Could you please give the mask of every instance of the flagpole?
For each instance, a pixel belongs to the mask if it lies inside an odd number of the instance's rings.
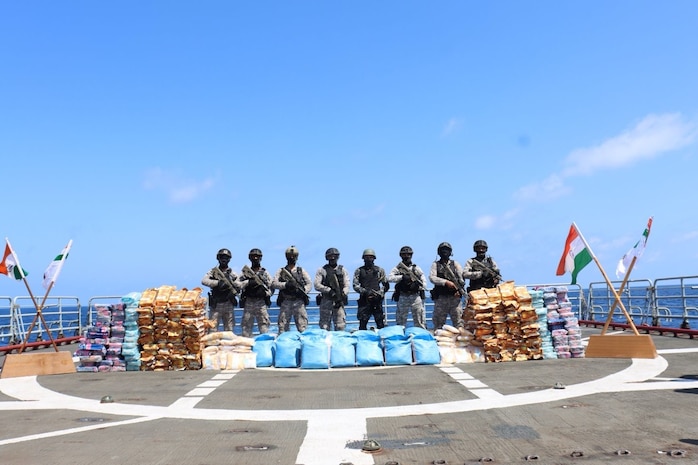
[[[577,226],[573,221],[573,224],[582,241],[589,252],[592,258],[601,272],[603,277],[614,296],[615,301],[613,305],[618,304],[625,315],[635,335],[639,335],[639,332],[622,302],[619,295],[616,291],[590,246]]]
[[[631,272],[638,257],[634,256],[631,261],[627,270],[626,271],[624,278],[618,291],[621,296],[627,283]],[[605,335],[612,319],[613,313],[617,305],[617,301],[614,301],[611,307],[606,321],[602,330],[601,335]]]
[[[19,350],[20,354],[25,350],[28,340],[35,325],[38,316],[40,317],[48,334],[50,340],[55,350],[58,351],[57,347],[44,320],[36,299],[32,292],[20,263],[9,240],[6,236],[6,241],[19,272],[31,298],[35,308],[36,308],[37,312],[33,319],[27,332],[26,332],[24,340]]]

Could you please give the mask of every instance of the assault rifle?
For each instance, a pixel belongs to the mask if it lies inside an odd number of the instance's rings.
[[[480,271],[489,276],[498,282],[502,281],[502,277],[500,273],[494,270],[488,266],[476,259],[472,259],[471,264]]]
[[[248,265],[244,265],[242,269],[242,273],[244,277],[248,278],[250,280],[254,280],[257,285],[262,287],[268,294],[270,291],[268,287],[264,281],[260,278],[258,274],[251,269]]]
[[[454,274],[452,269],[450,267],[448,262],[444,267],[444,272],[446,275],[446,279],[454,283],[458,292],[459,292],[461,296],[465,296],[466,292],[463,285],[464,283]]]
[[[409,280],[418,284],[420,292],[426,290],[421,279],[413,272],[412,268],[405,265],[405,263],[401,261],[397,266],[397,270],[404,276],[406,275]]]
[[[237,306],[237,300],[235,296],[237,295],[238,291],[225,273],[224,273],[217,267],[213,267],[211,273],[212,271],[212,277],[219,281],[222,281],[229,288],[228,292],[228,296],[233,306]],[[209,302],[213,301],[212,300],[212,295],[213,294],[209,293]],[[213,302],[213,306],[215,309],[215,305],[219,302]]]
[[[309,303],[309,295],[305,292],[304,287],[288,269],[282,266],[281,271],[281,275],[288,281],[293,282],[294,286],[298,293],[302,294],[303,298]]]
[[[340,264],[336,269],[328,265],[324,266],[327,279],[327,285],[331,290],[328,296],[332,298],[333,304],[336,309],[347,303],[347,296],[344,294],[343,289],[339,282],[338,274],[341,268]]]

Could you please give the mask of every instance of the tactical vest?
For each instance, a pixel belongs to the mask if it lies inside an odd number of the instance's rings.
[[[436,262],[437,266],[437,277],[445,279],[450,281],[450,280],[446,273],[445,268],[446,266],[450,267],[452,273],[454,277],[458,280],[458,276],[456,270],[454,262],[451,260],[445,265],[438,261]],[[447,286],[443,285],[435,285],[431,292],[432,299],[435,299],[442,295],[455,295],[458,291]],[[457,282],[453,284],[460,284]]]
[[[236,293],[233,287],[233,291],[222,291],[219,286],[211,289],[210,294],[212,303],[218,303],[222,302],[231,301],[235,298]],[[216,267],[212,269],[211,274],[215,277],[213,270],[217,269],[226,276],[232,286],[233,280],[231,275],[233,271],[229,268],[225,271],[220,270],[220,269]]]
[[[329,282],[329,277],[330,273],[334,273],[336,275],[338,283],[340,290],[344,288],[344,276],[343,269],[342,265],[338,265],[334,268],[328,264],[323,266],[325,270],[325,276],[323,277],[322,284],[326,286],[330,287]]]
[[[286,289],[281,289],[279,293],[279,297],[283,299],[304,299],[306,298],[304,294],[305,280],[303,276],[303,271],[301,267],[297,266],[293,271],[289,271],[295,278],[297,282],[302,288],[295,291],[290,291]]]
[[[254,279],[250,279],[247,285],[244,290],[245,296],[251,298],[263,298],[267,297],[266,292],[263,286],[259,285]],[[259,272],[255,272],[258,276],[260,280],[269,286],[269,284],[264,281],[265,272],[264,274],[265,268],[260,268]]]
[[[382,281],[382,274],[380,268],[375,266],[368,267],[364,265],[359,268],[359,281],[362,287],[378,291],[380,290],[380,284]]]
[[[487,275],[483,272],[481,277],[476,279],[470,279],[468,291],[475,290],[483,288],[492,288],[496,286],[494,277]],[[480,262],[492,269],[494,269],[494,265],[490,256],[486,256],[486,258]],[[474,256],[473,259],[477,259]]]
[[[416,292],[411,290],[410,290],[408,286],[405,282],[405,279],[403,279],[396,283],[395,289],[398,293],[413,294]],[[409,265],[409,267],[412,272],[416,277],[418,275],[417,274],[415,270],[416,266],[415,264],[411,264],[413,265]]]

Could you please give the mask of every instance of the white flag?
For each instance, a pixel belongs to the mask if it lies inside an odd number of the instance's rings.
[[[70,240],[68,244],[64,247],[60,254],[56,256],[46,269],[43,276],[43,280],[42,284],[44,288],[48,289],[51,284],[55,282],[62,268],[64,262],[68,256],[70,249],[72,245],[72,240]]]
[[[622,279],[625,275],[628,268],[633,258],[639,259],[642,255],[646,246],[653,219],[654,218],[650,217],[646,228],[643,233],[642,237],[620,260],[617,266],[616,273],[617,278]]]

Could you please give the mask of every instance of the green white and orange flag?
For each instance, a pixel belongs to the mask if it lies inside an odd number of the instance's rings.
[[[6,245],[2,261],[0,264],[0,273],[17,280],[21,280],[29,274],[21,266],[18,259],[11,246],[8,239],[6,237]]]
[[[576,284],[576,279],[579,272],[592,261],[593,256],[591,251],[587,246],[581,234],[573,222],[570,228],[566,241],[564,250],[562,256],[558,265],[556,275],[561,276],[567,272],[571,272],[572,279],[571,284]]]
[[[617,278],[621,279],[624,277],[633,258],[639,259],[642,255],[646,246],[646,245],[652,225],[653,217],[650,217],[647,225],[640,240],[620,259],[616,269],[616,274]]]
[[[43,280],[42,284],[44,288],[48,289],[51,284],[55,282],[62,268],[63,264],[68,256],[70,249],[72,245],[72,239],[62,250],[54,259],[49,265],[45,271],[43,276]]]

